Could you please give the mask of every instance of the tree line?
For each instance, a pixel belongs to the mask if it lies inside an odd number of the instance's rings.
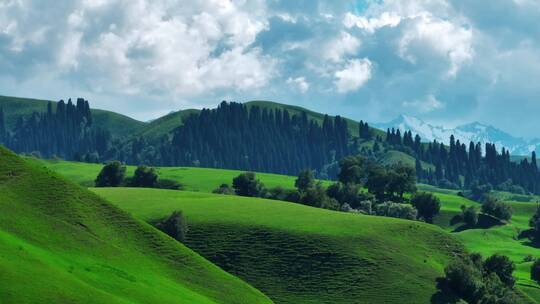
[[[286,109],[251,106],[233,102],[223,102],[215,109],[205,109],[186,118],[174,131],[156,142],[149,142],[143,137],[130,137],[126,139],[113,139],[107,130],[94,126],[88,102],[80,97],[76,103],[59,101],[55,108],[50,102],[46,112],[19,117],[14,127],[10,131],[6,126],[4,111],[0,108],[0,142],[15,151],[28,153],[36,151],[44,157],[58,156],[70,160],[97,162],[116,160],[133,165],[196,166],[297,175],[303,169],[310,168],[318,178],[336,179],[340,160],[350,155],[360,154],[376,160],[390,150],[402,151],[416,159],[416,177],[421,182],[447,188],[463,189],[488,188],[519,193],[540,193],[540,177],[535,153],[519,162],[511,161],[509,151],[503,148],[500,153],[493,144],[488,143],[483,147],[478,143],[471,142],[467,145],[451,136],[449,146],[436,141],[424,143],[418,135],[413,136],[412,132],[388,129],[385,134],[377,135],[366,122],[359,121],[357,131],[350,132],[348,122],[340,116],[332,117],[325,115],[320,121],[309,117],[306,112],[290,112]]]
[[[511,161],[510,152],[503,147],[499,154],[494,143],[486,143],[484,147],[479,143],[470,142],[468,146],[458,140],[451,134],[449,146],[438,142],[422,143],[420,136],[412,136],[412,131],[406,131],[402,136],[400,130],[388,129],[385,142],[387,149],[393,149],[402,151],[416,158],[416,168],[418,180],[422,182],[447,188],[462,189],[471,189],[480,185],[484,185],[498,190],[524,194],[529,193],[540,193],[540,175],[537,164],[536,153],[532,152],[530,160],[526,158],[518,162]],[[432,165],[427,168],[422,162]]]
[[[287,110],[262,108],[258,106],[249,107],[241,103],[223,102],[215,109],[205,109],[184,119],[183,123],[173,133],[171,141],[165,140],[155,146],[148,146],[143,138],[134,140],[129,150],[125,154],[129,163],[148,159],[153,163],[171,166],[196,166],[233,169],[296,175],[302,168],[311,168],[319,171],[327,164],[340,159],[352,153],[347,122],[339,116],[333,117],[325,116],[321,122],[308,118],[306,113],[292,114]]]
[[[37,153],[41,156],[49,158],[55,156],[67,159],[82,159],[90,154],[104,155],[109,147],[110,135],[108,131],[94,126],[89,104],[85,99],[78,98],[75,105],[70,98],[66,104],[62,99],[57,103],[55,109],[50,101],[45,112],[34,112],[28,116],[21,116],[17,118],[14,128],[9,131],[6,125],[4,110],[0,108],[0,143],[14,151],[21,153]]]

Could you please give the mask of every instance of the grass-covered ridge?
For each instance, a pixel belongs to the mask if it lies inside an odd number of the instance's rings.
[[[444,267],[454,254],[461,253],[461,245],[452,237],[436,226],[396,219],[336,212],[290,203],[260,199],[192,192],[133,188],[94,188],[95,192],[137,217],[150,222],[169,215],[173,210],[183,210],[190,227],[186,244],[190,247],[226,270],[240,277],[262,291],[277,303],[427,303],[436,291],[435,278],[441,275]]]
[[[38,164],[27,162],[0,146],[0,302],[5,303],[272,303],[262,293],[235,277],[223,271],[181,244],[154,229],[149,225],[134,218],[90,192],[68,181]]]
[[[181,167],[156,167],[157,172],[161,178],[171,179],[180,183],[184,186],[184,190],[199,192],[211,192],[224,183],[231,184],[233,178],[244,172],[237,170],[216,169],[208,168]],[[49,168],[61,174],[70,180],[83,186],[90,187],[94,186],[94,180],[104,165],[58,160],[40,160],[30,159],[28,160],[40,162]],[[294,188],[294,182],[297,177],[266,173],[257,173],[257,177],[269,188],[280,186],[289,189]],[[127,166],[126,175],[131,177],[137,166]],[[327,185],[331,182],[323,181]]]

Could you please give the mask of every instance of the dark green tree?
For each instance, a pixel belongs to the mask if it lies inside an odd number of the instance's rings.
[[[387,171],[384,167],[374,164],[369,166],[368,172],[368,176],[366,186],[369,192],[373,194],[377,200],[381,202],[386,199],[386,194],[388,186],[389,178]]]
[[[300,192],[304,192],[314,187],[315,185],[315,179],[314,174],[312,170],[304,170],[299,173],[299,174],[296,180],[295,181],[295,186]]]
[[[415,169],[407,165],[400,163],[398,163],[391,166],[388,171],[388,175],[389,179],[387,187],[387,191],[392,195],[396,195],[399,201],[403,201],[403,197],[404,193],[411,193],[416,191],[416,174]]]
[[[138,187],[142,187],[153,188],[157,186],[158,182],[158,175],[155,169],[151,167],[143,166],[138,166],[134,173],[129,186]]]
[[[241,196],[256,197],[260,197],[265,196],[266,190],[264,186],[256,177],[255,173],[251,172],[246,172],[241,174],[233,179],[233,187],[236,194]]]
[[[439,198],[431,193],[425,192],[418,192],[413,195],[411,199],[412,204],[418,211],[418,216],[428,223],[432,223],[435,216],[439,213],[441,205]]]
[[[175,239],[180,242],[185,242],[188,229],[188,225],[186,220],[182,212],[183,211],[174,211],[170,216],[163,220],[155,224],[155,227],[162,231],[171,237]]]
[[[512,274],[515,269],[515,265],[507,256],[495,254],[485,260],[484,265],[485,270],[489,273],[495,273],[499,278],[502,283],[509,287],[514,287],[515,279]]]
[[[114,161],[105,165],[100,172],[96,178],[95,183],[95,187],[117,187],[121,185],[124,180],[125,176],[126,167],[122,165],[119,161]]]
[[[484,201],[481,208],[482,212],[486,214],[490,215],[501,220],[507,221],[511,219],[512,213],[511,206],[499,200],[492,196],[487,196]]]
[[[363,156],[357,155],[359,156],[348,156],[342,159],[339,163],[340,171],[338,175],[338,180],[344,184],[352,183],[355,184],[361,184],[367,173],[365,168],[366,160]]]

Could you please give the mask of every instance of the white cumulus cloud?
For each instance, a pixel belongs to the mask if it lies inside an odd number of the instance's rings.
[[[366,58],[362,59],[355,59],[349,60],[347,64],[344,69],[335,72],[335,84],[339,93],[345,93],[356,90],[363,86],[371,77],[372,73],[372,64],[370,60]]]
[[[295,78],[289,77],[286,82],[289,85],[297,89],[302,93],[306,93],[309,89],[310,85],[306,80],[305,77],[299,77]]]

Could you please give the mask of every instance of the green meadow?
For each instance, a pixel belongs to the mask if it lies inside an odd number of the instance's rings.
[[[213,209],[205,209],[209,206],[231,206],[240,201],[269,203],[273,206],[288,206],[292,204],[256,199],[248,199],[232,196],[219,196],[208,194],[222,183],[230,183],[233,177],[242,171],[198,168],[171,168],[158,168],[161,177],[177,180],[184,185],[187,191],[173,192],[158,190],[148,190],[152,195],[141,194],[139,198],[130,194],[140,190],[134,189],[93,189],[98,193],[109,199],[122,208],[147,221],[151,221],[164,216],[174,209],[185,209],[191,222],[197,223],[213,216],[225,219],[231,215],[222,214]],[[453,223],[452,219],[461,213],[460,205],[473,205],[480,209],[480,204],[457,195],[457,191],[437,188],[432,186],[419,184],[419,190],[432,192],[441,199],[442,205],[441,212],[435,219],[435,224],[462,243],[468,251],[481,253],[484,257],[498,252],[507,255],[516,263],[517,269],[514,274],[518,280],[518,288],[534,301],[540,301],[540,286],[529,279],[529,270],[531,263],[523,260],[529,255],[536,257],[540,257],[540,249],[532,247],[526,239],[517,239],[521,231],[528,229],[528,221],[536,209],[536,203],[511,201],[514,196],[507,193],[494,193],[513,206],[513,217],[508,224],[485,228],[460,230],[461,223]],[[90,187],[102,165],[60,161],[39,161],[44,165],[76,182]],[[269,187],[279,186],[293,188],[295,177],[258,173],[257,176]],[[252,213],[238,207],[236,211],[226,211],[232,214],[238,213],[231,221],[240,223],[241,217],[252,222],[267,218],[268,210]],[[206,256],[215,262],[215,252],[191,239],[189,246],[200,252],[206,252]],[[274,229],[294,227],[294,222],[280,223],[282,210],[272,219]],[[334,224],[328,224],[325,228],[307,225],[305,229],[332,231]],[[302,218],[309,208],[297,205],[288,208],[301,208]],[[200,205],[201,210],[197,212],[192,209],[198,206],[196,202],[205,202]],[[336,213],[340,215],[364,218],[364,216]],[[128,175],[132,174],[134,167],[128,166]],[[244,274],[244,278],[249,282],[253,279]],[[205,228],[199,231],[216,232]],[[318,222],[321,220],[312,218],[310,222]],[[313,212],[329,212],[321,209]],[[220,265],[224,269],[231,271],[227,267]],[[537,197],[530,197],[531,202]],[[331,182],[325,181],[327,185]]]
[[[156,167],[158,173],[161,178],[172,179],[177,181],[184,186],[184,190],[198,192],[211,192],[225,182],[231,186],[233,178],[244,171],[234,170],[188,167]],[[28,160],[42,162],[47,167],[61,174],[70,180],[83,186],[90,187],[94,186],[94,181],[103,166],[102,164],[92,164],[59,160],[37,160],[30,158]],[[296,177],[274,174],[264,173],[257,173],[257,177],[269,188],[280,186],[286,188],[294,188],[294,184]],[[136,166],[127,166],[126,175],[130,177],[134,173]],[[323,181],[324,185],[329,185],[330,181]]]
[[[253,287],[217,267],[188,248],[88,191],[34,162],[27,162],[0,146],[0,281],[10,284],[0,283],[0,297],[2,303],[216,303],[272,303],[269,299]]]
[[[138,218],[150,222],[163,218],[175,210],[182,210],[187,218],[189,229],[186,245],[227,271],[243,279],[264,293],[277,303],[378,303],[389,302],[412,303],[426,303],[436,296],[435,280],[452,257],[461,253],[462,247],[453,237],[436,226],[398,219],[344,213],[309,207],[303,205],[271,200],[182,191],[134,188],[92,188],[94,192]]]

